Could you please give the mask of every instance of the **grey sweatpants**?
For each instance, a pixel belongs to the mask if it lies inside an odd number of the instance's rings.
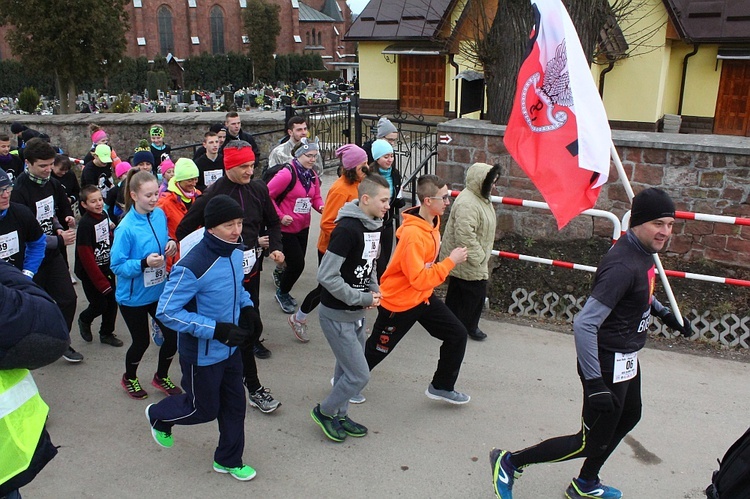
[[[321,305],[319,311],[319,320],[324,334],[333,352],[336,359],[333,388],[327,398],[320,403],[321,410],[324,414],[332,416],[337,414],[343,416],[347,414],[350,398],[358,394],[368,384],[370,373],[364,352],[364,346],[366,338],[365,329],[365,319],[361,317],[351,321],[334,320],[334,317],[340,320],[342,311],[335,310]]]

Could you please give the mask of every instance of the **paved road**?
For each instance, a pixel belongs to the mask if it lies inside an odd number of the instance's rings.
[[[470,341],[457,388],[473,396],[469,405],[453,406],[427,399],[424,393],[436,365],[439,343],[417,326],[375,371],[365,392],[367,403],[351,407],[351,416],[371,429],[367,437],[338,444],[328,441],[310,418],[309,410],[327,394],[334,360],[313,312],[310,344],[297,343],[274,299],[270,272],[263,273],[262,312],[271,359],[258,361],[261,380],[283,404],[274,414],[266,415],[247,409],[245,461],[257,469],[258,477],[245,484],[211,471],[212,454],[218,438],[216,422],[193,427],[174,427],[175,446],[168,450],[155,446],[143,412],[146,405],[162,398],[147,382],[156,367],[156,348],[149,348],[139,373],[151,395],[144,402],[129,399],[119,384],[130,335],[119,317],[117,332],[127,345],[123,349],[82,341],[76,329],[72,334],[74,347],[87,356],[83,363],[74,366],[61,360],[34,373],[40,390],[51,408],[49,430],[60,452],[36,480],[22,491],[27,498],[88,497],[171,497],[376,498],[493,498],[487,454],[493,446],[517,449],[554,436],[578,431],[581,391],[575,368],[575,353],[572,335],[501,322],[483,321],[480,326],[490,337],[483,343]],[[718,458],[749,425],[749,364],[646,348],[642,353],[644,412],[642,421],[615,452],[603,471],[603,480],[622,489],[628,498],[700,498]],[[515,487],[516,498],[559,498],[581,464],[577,461],[528,468]],[[311,243],[307,271],[292,293],[299,301],[314,284],[315,254]],[[174,381],[181,379],[177,362],[171,370]],[[83,306],[83,294],[78,285],[80,311]]]

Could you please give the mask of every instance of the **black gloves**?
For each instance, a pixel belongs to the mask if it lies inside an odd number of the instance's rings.
[[[677,331],[681,334],[686,338],[690,338],[693,334],[691,327],[689,322],[683,318],[684,325],[680,325],[675,315],[671,311],[661,318],[663,323],[675,331]]]
[[[601,377],[596,378],[584,381],[585,393],[591,407],[594,411],[606,413],[610,413],[614,411],[616,407],[619,407],[619,402],[612,392],[608,389]]]
[[[213,338],[222,343],[230,347],[238,346],[246,340],[250,334],[250,331],[230,323],[218,322],[216,324]]]
[[[259,337],[263,330],[262,322],[257,310],[252,306],[245,306],[240,311],[240,318],[238,323],[240,327],[249,331],[249,335],[252,336]]]

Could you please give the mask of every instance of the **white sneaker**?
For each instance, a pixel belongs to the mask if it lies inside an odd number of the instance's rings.
[[[288,317],[288,322],[293,331],[294,335],[300,342],[305,343],[309,342],[309,337],[307,331],[307,321],[303,322],[298,320],[295,314],[293,314]]]
[[[349,402],[353,404],[361,404],[365,402],[366,400],[365,396],[360,393],[356,395],[349,399]],[[331,378],[330,382],[333,387],[334,384],[334,378]]]

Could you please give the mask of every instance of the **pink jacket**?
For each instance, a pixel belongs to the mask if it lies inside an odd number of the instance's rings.
[[[311,184],[309,192],[305,190],[298,177],[294,186],[279,205],[274,199],[283,192],[292,180],[291,173],[288,168],[282,168],[268,183],[269,194],[280,219],[289,214],[293,220],[289,226],[281,225],[281,231],[285,233],[297,233],[309,227],[311,218],[310,210],[305,207],[305,203],[297,200],[304,198],[309,198],[309,207],[321,213],[324,203],[320,191],[320,183],[316,175],[315,181]]]

